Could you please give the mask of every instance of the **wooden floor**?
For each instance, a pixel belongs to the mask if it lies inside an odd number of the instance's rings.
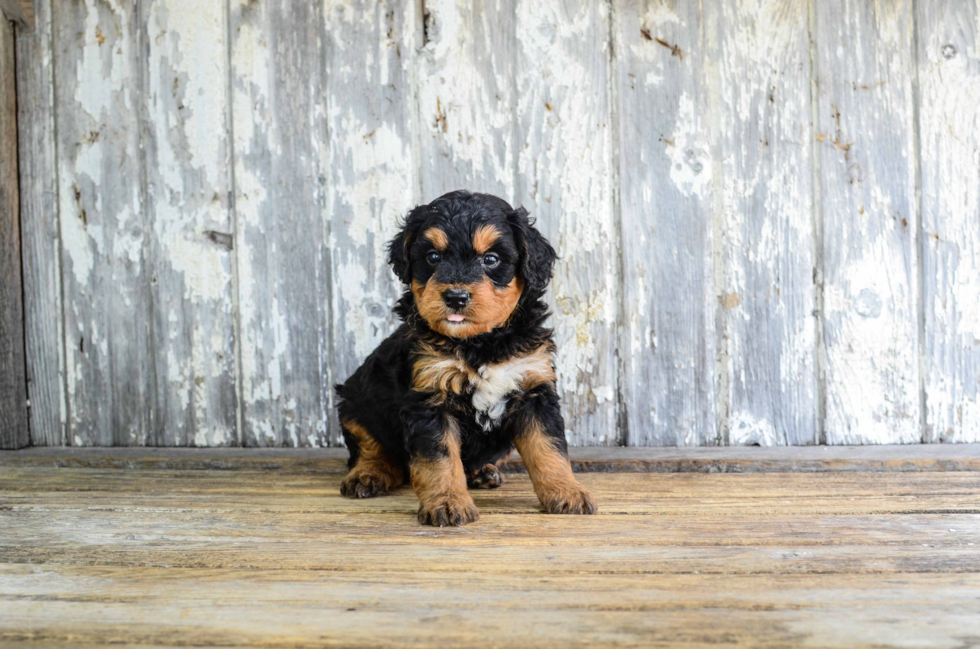
[[[597,497],[601,514],[589,518],[542,515],[526,476],[512,473],[501,490],[475,492],[482,519],[461,529],[423,528],[415,521],[416,500],[409,490],[365,502],[340,498],[338,471],[61,468],[0,464],[0,644],[4,646],[185,646],[350,647],[435,646],[556,647],[599,646],[980,647],[980,472],[664,473],[590,473],[579,476]]]

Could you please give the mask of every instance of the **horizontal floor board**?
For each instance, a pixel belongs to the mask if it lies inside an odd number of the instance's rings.
[[[588,517],[544,515],[525,474],[510,474],[501,489],[472,491],[481,519],[463,528],[424,528],[415,521],[416,497],[405,487],[386,497],[356,501],[339,496],[339,473],[237,466],[238,470],[78,468],[7,465],[0,476],[0,646],[141,646],[352,647],[519,646],[523,647],[752,645],[825,647],[970,646],[978,640],[976,607],[980,594],[980,472],[658,473],[589,473],[578,476],[595,494],[601,513]]]
[[[54,567],[41,573],[23,566],[0,565],[0,601],[12,617],[0,622],[0,639],[102,643],[128,641],[162,645],[176,644],[262,646],[433,646],[436,638],[447,645],[584,646],[593,643],[620,646],[678,643],[692,645],[754,641],[758,644],[830,646],[884,646],[914,642],[936,646],[968,634],[980,584],[975,575],[788,575],[657,575],[520,577],[509,574],[474,575],[470,573],[405,575],[394,584],[389,572],[333,573],[151,568],[136,572],[120,568]],[[891,617],[895,609],[915,610],[915,616]],[[833,615],[838,624],[819,624],[820,616]],[[134,624],[141,617],[149,623]]]

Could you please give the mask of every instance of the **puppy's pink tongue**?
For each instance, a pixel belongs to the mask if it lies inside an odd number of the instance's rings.
[[[451,322],[463,322],[466,318],[460,314],[451,314],[447,316],[447,320]]]

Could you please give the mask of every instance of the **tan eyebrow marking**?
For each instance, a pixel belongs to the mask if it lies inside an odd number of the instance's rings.
[[[448,239],[446,233],[438,227],[431,227],[424,232],[423,236],[430,241],[437,250],[441,252],[446,250],[448,246]]]
[[[494,226],[484,225],[479,227],[473,237],[473,246],[477,254],[483,254],[500,238],[500,232]]]

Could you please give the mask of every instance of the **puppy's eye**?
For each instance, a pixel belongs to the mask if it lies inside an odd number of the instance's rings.
[[[484,256],[482,261],[484,266],[487,268],[493,268],[497,266],[500,262],[499,258],[496,254],[490,253]]]
[[[429,264],[433,265],[438,264],[441,260],[441,256],[439,252],[433,251],[427,254],[426,258]]]

